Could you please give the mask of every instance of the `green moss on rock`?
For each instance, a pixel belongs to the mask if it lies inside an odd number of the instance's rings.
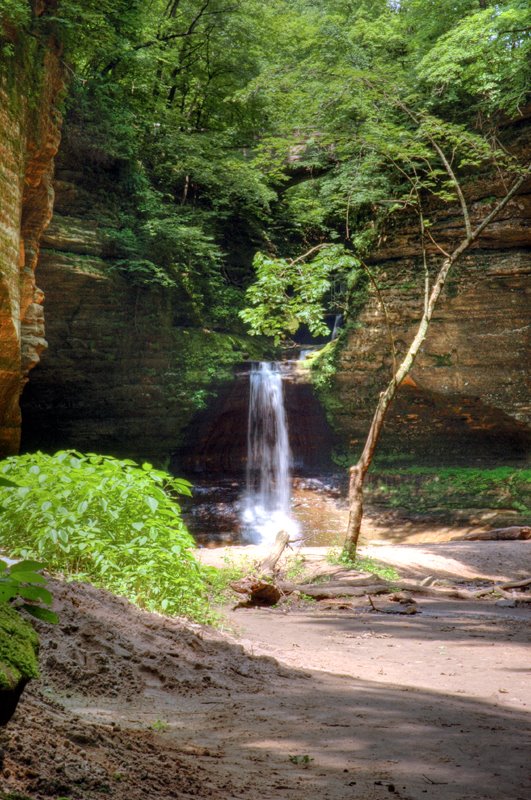
[[[333,430],[338,431],[337,419],[341,410],[342,404],[336,384],[337,361],[345,341],[345,336],[343,332],[337,339],[328,343],[311,358],[310,368],[311,380],[317,396],[324,409],[328,422]]]
[[[525,524],[531,512],[531,470],[502,467],[491,469],[465,468],[441,468],[415,467],[395,469],[383,469],[378,466],[369,473],[366,497],[369,501],[387,507],[404,508],[410,511],[424,513],[434,511],[469,509],[504,511],[514,515],[514,524]]]
[[[13,608],[7,604],[0,602],[0,691],[11,690],[30,679],[38,677],[38,637],[32,626]]]

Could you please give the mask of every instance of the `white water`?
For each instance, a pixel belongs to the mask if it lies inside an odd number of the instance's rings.
[[[291,455],[289,445],[287,421],[283,397],[282,376],[278,365],[265,362],[253,366],[250,376],[250,394],[248,424],[246,486],[242,517],[244,538],[255,543],[273,544],[278,532],[283,529],[294,536],[298,530],[297,523],[291,518],[290,510],[291,479],[290,475]]]
[[[341,314],[337,314],[335,317],[334,324],[331,336],[331,341],[334,341],[339,335],[343,322],[343,318]]]

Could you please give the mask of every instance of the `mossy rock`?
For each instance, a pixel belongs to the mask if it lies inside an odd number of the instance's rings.
[[[32,626],[12,607],[4,603],[0,603],[0,725],[6,724],[13,714],[25,685],[32,678],[38,677],[38,637]]]
[[[33,800],[26,795],[21,794],[16,792],[14,793],[4,793],[0,791],[0,800]]]

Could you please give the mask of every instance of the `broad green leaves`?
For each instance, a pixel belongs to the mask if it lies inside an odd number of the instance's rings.
[[[0,559],[0,603],[11,601],[22,601],[17,604],[16,608],[22,608],[34,617],[46,622],[55,623],[59,620],[57,615],[48,608],[52,603],[53,599],[51,594],[44,586],[46,579],[39,573],[44,565],[37,561],[24,560],[10,566]]]
[[[422,83],[432,94],[431,105],[448,111],[454,106],[464,102],[480,110],[501,109],[512,115],[518,112],[529,94],[531,39],[531,12],[528,3],[521,0],[506,0],[465,16],[439,38],[417,66],[417,73]]]
[[[280,342],[286,333],[294,335],[301,324],[305,324],[314,336],[328,335],[330,331],[324,320],[326,312],[325,299],[330,304],[330,293],[335,282],[346,281],[359,265],[359,261],[340,246],[329,245],[321,249],[311,260],[304,258],[288,260],[268,257],[262,253],[257,253],[254,260],[257,279],[247,290],[248,308],[241,312],[241,317],[249,325],[252,335],[262,334],[273,337],[276,343]]]
[[[130,460],[63,450],[52,457],[41,453],[9,458],[0,464],[0,475],[15,478],[19,487],[0,487],[0,497],[6,511],[0,518],[0,548],[14,557],[38,559],[46,563],[48,569],[90,580],[130,599],[151,610],[164,610],[172,614],[205,615],[204,585],[201,570],[193,555],[194,543],[185,527],[175,498],[179,495],[190,495],[190,484],[182,479],[176,479],[146,462],[140,466]],[[46,603],[47,593],[41,585],[43,579],[33,571],[40,565],[28,561],[25,566],[12,567],[9,576],[26,585],[17,592],[25,601]]]

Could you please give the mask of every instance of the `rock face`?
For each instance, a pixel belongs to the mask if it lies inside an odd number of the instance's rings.
[[[59,147],[61,118],[57,108],[58,98],[63,86],[62,72],[57,49],[50,40],[44,45],[29,44],[25,68],[13,65],[0,79],[0,454],[17,453],[20,439],[20,421],[19,397],[29,371],[39,361],[39,356],[45,347],[42,301],[43,293],[36,287],[34,274],[39,252],[40,237],[51,219],[53,206],[52,178],[54,157]],[[38,72],[39,81],[34,80]]]
[[[455,267],[437,307],[426,341],[387,418],[381,445],[384,451],[428,461],[465,462],[513,461],[524,458],[528,447],[531,421],[527,380],[530,323],[529,304],[531,185],[530,181]],[[324,391],[324,399],[344,443],[359,452],[367,433],[378,396],[390,380],[392,365],[388,329],[378,298],[372,294],[355,324],[345,331],[334,355],[337,371],[331,385]],[[417,220],[401,219],[389,230],[372,262],[386,306],[398,357],[405,352],[414,335],[422,313],[424,281]],[[442,209],[430,209],[433,237],[444,250],[451,251],[463,237],[463,225],[457,208]],[[468,187],[467,194],[473,227],[487,215],[504,190],[502,185],[485,180]],[[432,277],[441,259],[431,244],[428,251]],[[522,162],[530,160],[523,146]]]
[[[185,445],[175,454],[175,468],[179,465],[190,476],[205,474],[209,475],[241,477],[245,472],[247,462],[249,401],[249,365],[245,365],[233,382],[224,387],[217,397],[205,410],[194,417],[184,436]],[[330,456],[333,443],[333,436],[325,417],[324,412],[313,391],[308,370],[301,369],[296,362],[288,362],[285,366],[283,381],[283,392],[292,462],[292,470],[295,475],[314,474],[331,470]]]
[[[39,281],[46,294],[46,335],[49,346],[22,396],[23,424],[22,448],[29,450],[41,448],[50,451],[68,447],[165,463],[181,442],[182,430],[220,384],[232,377],[232,365],[248,357],[248,339],[186,325],[178,309],[178,299],[166,292],[134,286],[117,273],[107,252],[105,228],[94,213],[90,192],[83,187],[83,175],[59,164],[57,168],[55,214],[52,222],[44,234],[39,261]]]

